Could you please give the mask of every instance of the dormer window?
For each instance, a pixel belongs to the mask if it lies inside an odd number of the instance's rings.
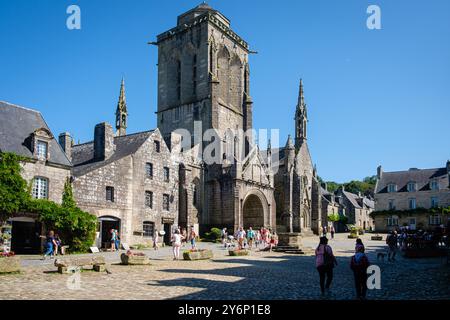
[[[392,193],[397,191],[397,185],[392,183],[390,185],[389,183],[387,188],[389,193]]]
[[[433,190],[439,190],[439,184],[437,180],[432,180],[430,183],[430,189]]]
[[[47,158],[48,143],[40,140],[38,140],[36,144],[36,154],[38,159],[41,160],[46,160]]]
[[[418,189],[417,188],[416,186],[417,186],[415,182],[410,182],[407,184],[407,188],[408,192],[414,192]]]

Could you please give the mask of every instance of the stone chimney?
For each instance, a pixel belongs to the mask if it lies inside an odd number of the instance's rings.
[[[114,138],[114,134],[112,126],[108,123],[104,122],[95,126],[94,139],[94,158],[97,160],[105,160],[112,156],[115,150]]]
[[[380,179],[381,179],[381,177],[383,172],[382,167],[381,165],[377,167],[377,178]]]
[[[71,160],[71,150],[73,142],[72,138],[68,132],[64,132],[59,135],[59,143],[66,155],[69,160]]]

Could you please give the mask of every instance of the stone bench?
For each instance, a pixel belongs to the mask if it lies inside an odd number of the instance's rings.
[[[104,256],[97,256],[93,257],[83,257],[56,259],[54,265],[58,268],[58,272],[62,274],[67,273],[73,273],[80,269],[91,268],[97,272],[101,272],[106,271],[106,262]]]

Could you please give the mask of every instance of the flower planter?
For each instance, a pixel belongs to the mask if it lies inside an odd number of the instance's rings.
[[[20,272],[20,258],[16,257],[0,257],[0,274],[5,273],[11,273]]]
[[[383,239],[383,237],[381,236],[371,236],[371,240],[378,241],[382,241]]]
[[[358,234],[350,233],[352,234],[348,235],[349,240],[350,239],[354,239],[358,238]]]
[[[245,256],[249,255],[250,251],[248,250],[229,250],[229,255],[232,256]]]
[[[186,260],[201,260],[210,259],[213,257],[213,253],[212,250],[209,250],[205,249],[203,250],[191,251],[187,251],[183,252],[183,259]]]
[[[122,253],[121,256],[121,263],[124,265],[146,265],[150,264],[150,260],[149,259],[146,255],[142,255],[130,254]]]

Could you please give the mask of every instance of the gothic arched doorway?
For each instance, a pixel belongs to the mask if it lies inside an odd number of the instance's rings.
[[[246,228],[252,227],[253,229],[257,229],[261,227],[269,225],[268,216],[268,207],[267,202],[263,194],[258,192],[252,192],[245,198],[243,206],[243,217],[242,215],[243,223],[243,227]]]

